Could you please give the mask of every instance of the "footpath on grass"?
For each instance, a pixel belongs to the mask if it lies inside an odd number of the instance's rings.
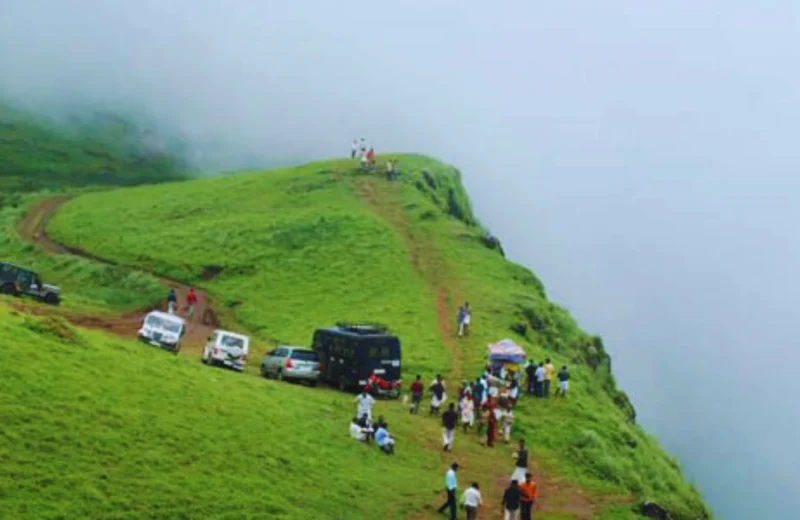
[[[91,315],[61,312],[53,307],[16,302],[15,307],[37,315],[55,315],[62,316],[73,324],[84,327],[103,330],[127,338],[135,338],[142,320],[147,313],[155,309],[165,310],[166,306],[166,295],[169,287],[175,287],[179,302],[185,302],[190,287],[179,281],[158,277],[164,287],[165,300],[156,302],[145,308],[121,314]],[[51,240],[46,232],[47,224],[60,207],[69,200],[70,196],[62,195],[42,199],[31,207],[16,228],[22,238],[36,244],[45,251],[54,255],[68,254],[82,257],[105,265],[117,265],[116,263],[85,251]],[[219,324],[219,320],[211,302],[203,290],[195,288],[198,298],[198,302],[195,311],[195,321],[188,322],[186,337],[182,343],[181,352],[200,352],[207,338]]]
[[[456,341],[456,332],[453,327],[455,312],[453,305],[468,299],[452,275],[452,270],[438,250],[434,241],[412,226],[396,197],[401,189],[400,183],[392,184],[370,177],[361,177],[356,182],[356,192],[373,211],[393,227],[406,242],[410,263],[421,277],[426,280],[436,301],[438,325],[442,343],[450,355],[450,372],[444,376],[451,394],[456,396],[462,380],[472,380],[465,371],[462,349],[476,347],[468,341]],[[472,480],[480,482],[484,503],[481,518],[500,518],[502,514],[500,505],[504,489],[509,484],[515,444],[506,447],[499,441],[493,449],[481,447],[473,431],[464,435],[458,431],[453,453],[442,453],[442,480],[446,468],[455,460],[463,467],[458,483],[463,491]],[[592,518],[602,506],[594,501],[578,487],[544,475],[534,459],[535,449],[531,453],[532,470],[540,491],[540,499],[536,507],[536,514],[562,516],[583,520]],[[445,499],[443,492],[432,506],[438,507]],[[441,450],[441,446],[432,439],[430,448]]]

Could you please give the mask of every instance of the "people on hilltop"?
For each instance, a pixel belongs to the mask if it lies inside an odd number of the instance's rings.
[[[177,294],[175,288],[171,287],[168,292],[167,299],[167,309],[168,313],[173,315],[176,313],[177,299]]]
[[[388,181],[393,181],[396,177],[397,174],[396,169],[398,161],[397,159],[393,159],[389,158],[386,163],[386,177]]]
[[[424,390],[424,385],[421,379],[421,375],[417,375],[415,381],[411,384],[410,388],[411,396],[411,401],[410,414],[418,414],[421,401],[423,396]]]
[[[186,300],[188,312],[188,317],[189,321],[193,321],[196,307],[198,301],[198,297],[194,289],[195,288],[190,288],[187,293]]]
[[[520,509],[521,515],[521,520],[532,520],[532,513],[535,503],[539,496],[537,485],[533,480],[533,476],[529,471],[525,475],[525,481],[519,485],[521,494],[521,505]]]
[[[478,511],[482,503],[482,499],[478,483],[474,481],[469,488],[464,493],[462,497],[462,504],[466,512],[466,520],[477,520]]]
[[[518,480],[514,479],[506,489],[503,495],[502,501],[502,505],[504,512],[504,520],[520,520],[521,492],[518,484]]]
[[[558,373],[559,385],[558,389],[556,391],[555,395],[558,396],[560,395],[562,398],[566,398],[568,389],[570,375],[566,365],[564,365]]]
[[[358,143],[357,139],[354,139],[351,146],[351,151],[350,158],[354,160],[358,152]]]
[[[374,398],[370,395],[365,387],[359,395],[354,399],[357,404],[357,413],[359,417],[366,415],[369,420],[372,421],[372,409],[375,402]]]
[[[454,439],[454,432],[458,422],[458,414],[455,408],[455,404],[451,403],[446,411],[442,415],[443,437],[443,452],[452,451],[452,447]]]
[[[440,407],[446,401],[446,387],[441,375],[437,374],[435,379],[430,386],[430,390],[432,394],[431,399],[430,415],[438,415]]]
[[[395,450],[395,441],[389,433],[387,423],[381,420],[378,425],[377,429],[375,431],[375,441],[379,448],[386,454],[393,455]]]
[[[545,372],[544,385],[544,397],[549,398],[551,382],[552,376],[553,376],[554,368],[549,357],[545,362],[544,368]]]
[[[451,520],[456,520],[457,514],[457,503],[456,499],[457,487],[457,476],[456,474],[459,468],[459,464],[455,461],[445,475],[445,488],[447,495],[446,502],[437,510],[441,515],[447,510],[449,510],[449,516]]]
[[[366,154],[367,158],[367,162],[369,167],[374,167],[375,165],[375,155],[374,150],[371,146]]]

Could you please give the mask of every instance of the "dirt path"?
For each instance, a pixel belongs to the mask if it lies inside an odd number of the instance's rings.
[[[97,256],[77,248],[62,244],[50,239],[46,232],[46,226],[58,209],[70,199],[63,195],[43,199],[32,206],[18,225],[17,229],[22,238],[36,244],[44,250],[52,254],[70,254],[108,265],[118,265],[114,262]],[[16,306],[37,315],[61,315],[74,324],[84,327],[103,330],[118,335],[129,338],[135,337],[144,316],[148,312],[155,309],[166,310],[166,301],[158,301],[145,308],[123,314],[113,315],[85,315],[60,311],[51,307],[21,304]],[[182,344],[181,353],[198,353],[202,350],[205,340],[219,325],[217,316],[205,292],[195,288],[198,298],[194,320],[189,322],[186,336]],[[188,320],[187,309],[185,303],[189,287],[177,281],[160,278],[166,298],[168,287],[174,287],[178,297],[180,315]]]

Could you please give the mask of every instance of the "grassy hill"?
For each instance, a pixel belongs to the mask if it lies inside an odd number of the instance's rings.
[[[515,437],[525,436],[532,448],[544,494],[540,518],[636,518],[631,506],[650,499],[668,508],[676,518],[702,518],[710,515],[697,492],[683,477],[677,463],[635,424],[635,413],[624,393],[617,389],[601,339],[582,332],[566,311],[548,301],[541,282],[529,271],[504,259],[475,222],[456,170],[421,156],[400,156],[401,182],[389,183],[380,176],[359,174],[352,161],[332,161],[272,172],[247,172],[224,178],[89,193],[70,201],[47,228],[52,237],[129,267],[193,282],[225,305],[237,323],[263,341],[307,344],[315,327],[346,319],[388,322],[404,342],[404,378],[443,372],[452,387],[462,378],[475,378],[483,362],[487,343],[512,336],[538,361],[546,356],[573,369],[569,401],[524,400],[518,411]],[[208,516],[222,516],[218,496],[206,493],[202,480],[212,474],[238,511],[258,516],[273,499],[301,517],[325,511],[327,500],[340,505],[342,518],[405,518],[430,509],[432,490],[441,488],[441,474],[451,458],[439,455],[438,424],[423,417],[408,417],[397,402],[383,407],[403,447],[400,455],[388,461],[347,442],[343,435],[352,409],[346,397],[325,389],[309,390],[266,383],[254,377],[213,372],[184,357],[166,360],[141,347],[87,333],[82,348],[63,347],[61,338],[40,351],[61,348],[66,359],[82,356],[79,363],[65,363],[49,386],[109,370],[109,384],[124,385],[129,372],[146,379],[128,386],[80,386],[85,400],[108,399],[107,408],[119,414],[113,439],[67,449],[52,439],[51,453],[30,447],[13,455],[38,469],[37,479],[51,480],[76,457],[90,458],[123,445],[126,451],[103,465],[123,477],[134,463],[141,472],[136,482],[179,482],[155,501],[174,516],[190,505]],[[466,463],[462,483],[475,478],[493,493],[512,470],[508,448],[482,449],[474,435],[457,437],[455,456]],[[220,476],[207,467],[196,472],[185,468],[205,451],[197,433],[208,430],[225,439],[245,437],[248,457],[233,457]],[[41,499],[41,503],[102,517],[113,506],[59,490]],[[455,310],[466,299],[473,306],[473,334],[465,339],[454,338]],[[172,443],[170,451],[137,443],[145,423]],[[2,411],[15,419],[7,434],[26,439],[32,419],[15,420],[20,410]],[[73,485],[88,492],[97,483],[92,473],[70,471]],[[79,421],[89,430],[102,426],[103,416],[87,409]],[[19,512],[25,502],[8,493],[0,496],[0,506]],[[168,396],[168,414],[153,424],[141,419],[161,412],[158,396]],[[105,498],[116,501],[118,492],[135,502],[137,495],[123,485]],[[131,292],[131,304],[152,297],[144,290]],[[223,412],[209,403],[231,402],[235,411]],[[212,443],[212,457],[235,452]],[[325,501],[306,498],[323,485]],[[0,316],[23,328],[26,318]],[[273,467],[262,461],[297,456]],[[126,415],[130,400],[141,415]],[[157,476],[144,466],[157,461]],[[323,464],[322,472],[309,468],[310,462]],[[147,516],[147,511],[135,509],[130,516]],[[25,370],[48,372],[31,363]],[[23,370],[7,364],[5,371]]]
[[[11,196],[16,192],[28,192],[65,186],[82,187],[93,185],[111,186],[161,182],[183,178],[187,167],[175,152],[176,144],[162,142],[153,135],[118,115],[99,113],[58,122],[14,109],[0,101],[0,207],[14,200]]]

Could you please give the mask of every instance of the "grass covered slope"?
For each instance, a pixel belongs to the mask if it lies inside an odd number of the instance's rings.
[[[48,228],[55,238],[124,264],[201,284],[217,301],[226,302],[237,321],[267,340],[307,344],[314,328],[343,319],[364,319],[386,322],[400,335],[404,346],[404,379],[420,371],[427,378],[440,371],[448,374],[451,386],[462,377],[474,378],[483,364],[486,344],[509,336],[522,343],[535,360],[551,357],[556,365],[569,364],[573,373],[569,401],[524,399],[517,413],[516,435],[528,439],[549,493],[543,504],[557,504],[555,517],[587,517],[570,499],[585,490],[594,497],[605,497],[603,518],[631,518],[630,505],[651,499],[668,508],[676,518],[703,518],[710,515],[696,490],[684,479],[676,462],[635,424],[635,412],[624,394],[616,386],[601,339],[582,332],[567,312],[547,300],[542,284],[531,272],[504,259],[499,249],[484,239],[484,231],[476,225],[456,170],[422,156],[401,156],[401,182],[389,183],[380,176],[358,174],[353,161],[331,161],[263,174],[256,172],[215,179],[83,195],[65,205]],[[456,305],[468,299],[473,307],[473,336],[458,340],[453,335]],[[464,448],[475,463],[498,466],[500,474],[511,468],[469,437]],[[341,428],[349,409],[336,418]],[[435,427],[434,421],[414,422]]]
[[[414,442],[401,445],[402,456],[389,458],[348,438],[346,421],[341,420],[341,410],[351,408],[352,396],[326,391],[317,391],[206,367],[188,359],[98,333],[77,330],[56,318],[37,318],[16,314],[0,303],[0,336],[5,360],[0,366],[0,468],[0,518],[31,519],[68,518],[348,518],[404,518],[424,507],[439,479],[438,461]],[[399,419],[406,414],[379,403],[377,412],[385,414],[397,436],[411,437],[417,428]],[[436,436],[435,427],[422,424],[425,435]]]
[[[184,163],[151,136],[123,118],[107,114],[97,114],[79,119],[74,118],[67,122],[57,122],[14,109],[0,102],[0,201],[17,191],[34,191],[39,189],[65,186],[126,185],[159,182],[183,177],[185,170]]]

